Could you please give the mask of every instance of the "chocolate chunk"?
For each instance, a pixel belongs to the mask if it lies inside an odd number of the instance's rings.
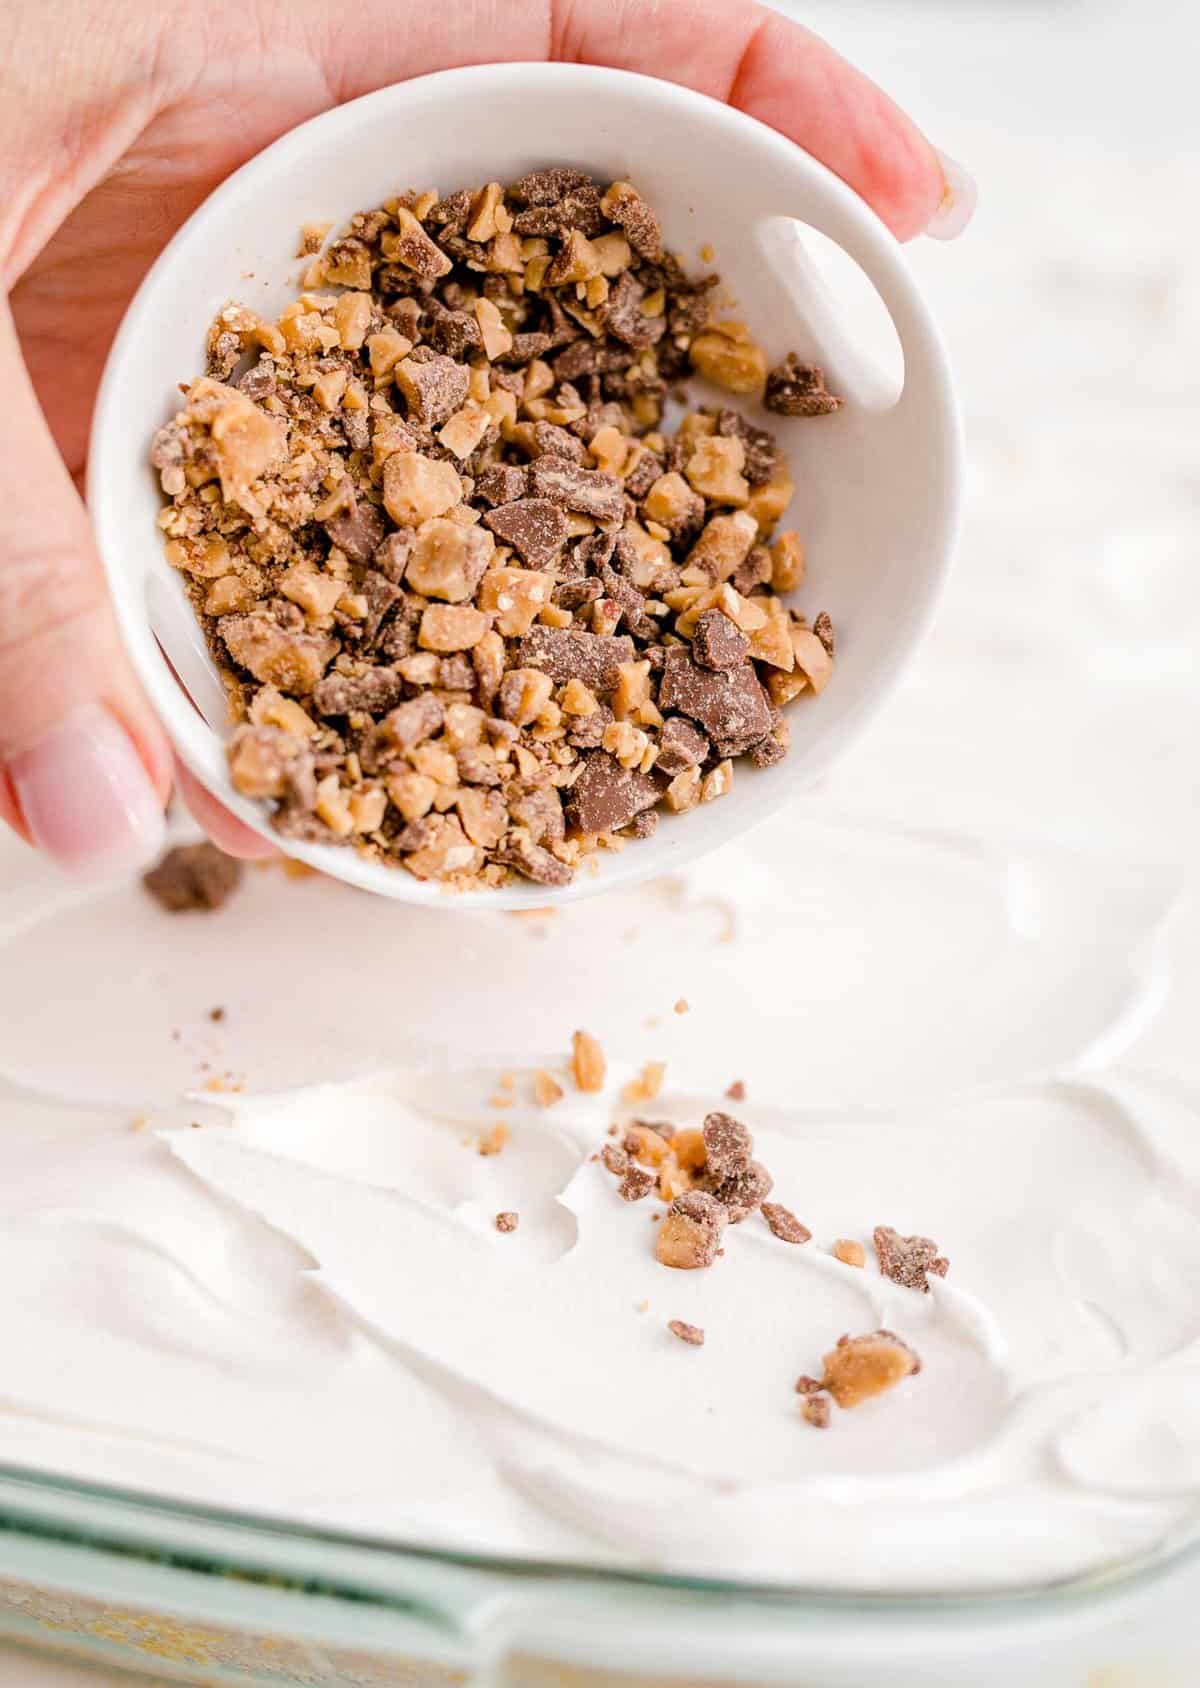
[[[603,595],[617,605],[620,613],[615,625],[619,626],[622,619],[631,632],[643,637],[655,637],[659,630],[657,623],[647,615],[645,607],[646,601],[644,594],[624,578],[606,567],[600,572]]]
[[[458,361],[483,344],[478,322],[473,313],[463,310],[446,310],[430,301],[429,310],[430,320],[426,331],[428,340],[438,351]]]
[[[768,549],[760,544],[752,548],[748,557],[734,572],[729,581],[736,591],[743,596],[748,596],[759,586],[769,583],[772,575],[772,561]]]
[[[773,1234],[781,1240],[794,1245],[803,1244],[811,1240],[812,1233],[789,1209],[780,1204],[763,1200],[761,1204],[761,1213]]]
[[[566,581],[554,590],[554,603],[565,609],[574,611],[596,600],[604,595],[604,587],[599,580],[591,578]]]
[[[780,454],[774,437],[769,431],[752,426],[737,410],[722,409],[717,412],[716,429],[718,435],[738,437],[742,440],[744,448],[743,474],[751,486],[759,485],[768,479],[779,463]]]
[[[497,507],[484,514],[483,521],[503,542],[511,545],[529,568],[539,569],[555,560],[561,550],[567,535],[566,518],[558,505],[540,497],[520,499]]]
[[[627,370],[638,355],[630,348],[606,347],[588,339],[580,338],[567,346],[553,361],[554,372],[560,381],[572,381],[581,376],[617,372]]]
[[[920,1236],[903,1237],[889,1226],[876,1226],[873,1236],[881,1273],[902,1286],[929,1292],[928,1273],[945,1278],[950,1262],[940,1255],[937,1244],[928,1238]]]
[[[661,792],[654,780],[639,771],[624,769],[616,759],[600,750],[587,757],[582,772],[566,795],[566,811],[571,824],[580,832],[592,835],[616,830],[627,825],[641,811],[653,806],[660,798]]]
[[[512,338],[512,344],[508,351],[498,354],[496,362],[513,365],[522,368],[534,359],[543,357],[546,352],[551,349],[552,339],[550,335],[541,331],[516,332]]]
[[[662,460],[653,453],[647,450],[638,459],[633,468],[624,480],[624,487],[629,496],[640,501],[649,491],[654,484],[665,472],[665,466]],[[703,510],[703,500],[701,500],[701,510]]]
[[[519,650],[520,666],[538,668],[548,674],[556,686],[575,678],[595,692],[612,690],[618,682],[620,665],[633,661],[634,643],[628,636],[598,635],[572,629],[559,629],[535,624],[523,638]]]
[[[584,572],[599,573],[612,558],[619,536],[610,529],[588,535],[579,540],[573,554]]]
[[[143,886],[168,913],[215,910],[222,906],[238,887],[243,875],[242,863],[219,850],[213,843],[205,842],[171,848],[155,867],[143,875]]]
[[[499,464],[487,467],[477,478],[475,484],[475,494],[492,506],[507,504],[522,499],[528,491],[528,478],[526,468],[516,465]]]
[[[606,1169],[615,1176],[622,1177],[630,1165],[630,1156],[624,1148],[615,1143],[610,1142],[603,1146],[600,1153],[601,1160]]]
[[[637,814],[627,828],[623,829],[628,835],[638,839],[644,839],[653,835],[657,830],[660,818],[658,812],[653,809],[647,809]]]
[[[628,183],[615,183],[604,197],[604,209],[609,219],[622,229],[635,252],[650,263],[657,263],[663,254],[661,229],[656,215],[639,193]]]
[[[707,738],[693,723],[680,716],[671,716],[666,719],[660,732],[659,753],[655,766],[663,774],[673,777],[689,768],[702,765],[709,755],[711,747]]]
[[[801,1410],[806,1422],[818,1429],[827,1429],[831,1421],[831,1406],[829,1396],[823,1393],[806,1393]]]
[[[536,456],[550,456],[560,458],[581,465],[584,457],[584,446],[582,441],[562,427],[543,421],[533,423],[533,435],[536,448]],[[552,496],[547,493],[543,496]]]
[[[703,613],[696,622],[692,644],[692,652],[696,662],[709,669],[723,671],[735,668],[745,662],[749,649],[749,641],[737,626],[717,608]]]
[[[369,648],[375,643],[384,622],[403,596],[399,587],[376,568],[365,570],[360,591],[367,601],[368,614],[360,626],[362,646]]]
[[[323,716],[342,716],[356,710],[378,715],[391,709],[403,698],[404,684],[399,674],[392,668],[374,667],[354,677],[336,673],[328,675],[314,689],[313,700],[317,712]]]
[[[592,184],[587,172],[569,166],[553,166],[528,172],[509,187],[507,196],[518,205],[552,205],[569,193]]]
[[[565,836],[565,822],[560,794],[554,786],[540,786],[514,795],[510,785],[507,793],[509,813],[514,823],[526,828],[534,845],[545,841],[558,842]]]
[[[409,419],[428,427],[435,427],[446,421],[465,403],[469,388],[469,372],[466,366],[449,357],[435,353],[423,358],[415,355],[427,349],[419,346],[396,366],[394,377],[396,385],[405,398]]]
[[[773,1177],[760,1162],[750,1160],[746,1164],[722,1177],[705,1177],[704,1187],[726,1210],[730,1223],[739,1223],[755,1210],[770,1193],[773,1187]]]
[[[444,710],[439,700],[429,692],[395,706],[379,725],[385,740],[399,750],[410,750],[441,730],[444,723]]]
[[[234,384],[249,398],[258,404],[276,391],[276,367],[274,359],[266,354],[262,354],[255,365],[245,371]]]
[[[641,305],[647,291],[627,269],[612,285],[604,307],[603,318],[605,326],[612,335],[631,348],[642,350],[656,343],[662,336],[667,326],[665,313],[653,318],[642,313]]]
[[[707,670],[696,665],[682,646],[669,648],[659,696],[659,708],[677,710],[698,722],[714,740],[721,755],[737,755],[767,735],[773,725],[767,699],[750,663],[727,671]]]
[[[747,1127],[726,1113],[715,1111],[708,1114],[703,1122],[702,1133],[706,1151],[706,1171],[716,1178],[721,1178],[745,1168],[753,1152],[753,1138]]]
[[[812,630],[832,658],[835,654],[836,638],[833,623],[828,613],[822,612],[817,615],[812,625]]]
[[[625,507],[624,487],[618,477],[602,471],[589,470],[556,455],[545,455],[534,459],[529,468],[530,488],[535,496],[552,501],[556,505],[592,516],[603,521],[621,521]]]
[[[450,226],[465,222],[470,212],[471,194],[464,188],[449,195],[435,204],[426,215],[425,221],[436,226]]]
[[[819,367],[801,364],[795,353],[789,353],[784,362],[767,373],[763,402],[766,409],[780,415],[810,417],[831,414],[841,407],[843,400],[826,389],[823,371]]]
[[[612,710],[607,705],[602,705],[590,715],[585,717],[567,718],[573,721],[567,732],[567,743],[577,749],[594,749],[601,745],[605,731],[615,718]]]
[[[773,732],[750,747],[749,753],[755,766],[759,768],[765,768],[775,765],[787,755],[787,746]]]
[[[558,887],[570,883],[573,877],[573,871],[570,866],[562,862],[549,851],[537,845],[516,843],[494,852],[494,859],[534,882],[545,886]]]
[[[705,1331],[701,1328],[681,1320],[670,1320],[667,1325],[670,1332],[687,1345],[696,1346],[703,1346],[705,1341]]]
[[[634,1163],[629,1163],[618,1187],[618,1193],[626,1202],[636,1202],[646,1197],[655,1186],[657,1181],[653,1172]]]
[[[498,786],[501,782],[501,775],[493,759],[489,757],[479,747],[465,746],[456,752],[456,763],[460,781],[466,784],[488,787]]]
[[[439,665],[438,685],[445,690],[473,691],[476,683],[476,674],[472,659],[464,652],[458,652],[441,658]]]

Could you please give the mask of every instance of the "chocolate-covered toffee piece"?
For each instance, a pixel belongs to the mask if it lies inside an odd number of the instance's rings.
[[[762,1216],[775,1236],[785,1242],[797,1245],[803,1244],[811,1240],[812,1232],[786,1206],[764,1200],[761,1204]]]
[[[503,541],[514,548],[528,568],[539,569],[557,558],[567,538],[567,524],[562,509],[544,498],[520,498],[510,503],[498,505],[483,516],[484,524]]]
[[[701,725],[722,754],[735,755],[766,736],[772,725],[769,702],[750,662],[726,671],[715,671],[698,666],[681,646],[668,649],[658,702],[662,708],[676,710]]]
[[[881,1273],[900,1285],[929,1293],[929,1273],[945,1278],[950,1262],[941,1256],[937,1244],[924,1236],[903,1237],[891,1227],[876,1226],[873,1237]]]
[[[668,1322],[668,1330],[682,1342],[691,1346],[703,1346],[705,1341],[705,1333],[702,1328],[681,1320],[675,1319]]]
[[[576,678],[594,692],[612,691],[619,681],[621,665],[633,661],[635,653],[632,639],[624,635],[601,635],[588,632],[535,625],[524,637],[519,648],[521,666],[542,669],[557,686]]]
[[[714,1198],[702,1192],[692,1191],[676,1197],[661,1224],[656,1239],[655,1255],[662,1264],[679,1269],[698,1269],[710,1267],[717,1257],[727,1217],[725,1210]]]
[[[826,389],[824,374],[819,367],[802,364],[795,353],[789,353],[781,364],[768,371],[763,402],[766,409],[780,415],[812,417],[831,414],[840,408],[843,401]]]
[[[171,848],[155,867],[143,874],[143,886],[168,913],[217,910],[231,897],[243,878],[243,864],[219,850],[216,845],[205,842]]]
[[[659,801],[660,790],[653,778],[638,771],[624,768],[614,757],[603,751],[597,751],[588,756],[581,774],[567,794],[565,809],[570,824],[579,832],[592,835],[614,831],[627,825],[641,812]]]

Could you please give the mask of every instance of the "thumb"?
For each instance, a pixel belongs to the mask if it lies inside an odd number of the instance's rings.
[[[7,396],[0,410],[0,816],[70,872],[99,879],[126,872],[150,859],[162,846],[171,763],[164,738],[129,669],[110,608],[86,513],[46,425],[29,381],[8,307],[0,302],[0,387]]]

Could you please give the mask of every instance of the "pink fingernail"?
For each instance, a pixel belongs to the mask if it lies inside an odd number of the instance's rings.
[[[966,229],[975,212],[978,196],[977,184],[971,174],[960,164],[935,148],[935,152],[942,170],[944,185],[943,198],[925,232],[934,239],[949,240],[956,238]]]
[[[166,832],[161,803],[129,737],[114,717],[102,706],[84,705],[30,748],[13,757],[8,770],[33,842],[75,877],[97,880],[115,878],[145,864],[161,850]]]

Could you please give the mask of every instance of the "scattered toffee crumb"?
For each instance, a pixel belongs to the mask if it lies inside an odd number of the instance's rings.
[[[209,1020],[214,1023],[220,1023],[224,1021],[226,1017],[226,1009],[222,1006],[217,1006],[210,1009],[208,1016]]]
[[[217,910],[232,896],[243,878],[243,863],[227,855],[210,842],[172,847],[155,867],[143,875],[143,885],[168,913]]]
[[[705,1333],[703,1329],[694,1325],[681,1320],[670,1320],[667,1328],[683,1343],[693,1346],[703,1346],[705,1341]]]
[[[726,1098],[735,1101],[744,1101],[746,1096],[746,1086],[744,1081],[736,1080],[729,1085],[725,1093]]]
[[[889,1226],[876,1226],[873,1237],[881,1273],[902,1286],[929,1292],[928,1274],[945,1277],[949,1268],[949,1261],[939,1253],[938,1245],[929,1238],[921,1236],[903,1237]]]
[[[502,1152],[509,1138],[509,1130],[507,1126],[501,1123],[492,1127],[479,1138],[477,1145],[479,1155],[486,1157],[496,1155]]]
[[[822,1381],[807,1374],[801,1374],[795,1382],[795,1392],[802,1395],[810,1395],[820,1392],[823,1387]]]
[[[680,997],[674,1004],[673,1010],[676,1015],[682,1015],[687,1014],[690,1010],[688,999]]]
[[[856,1241],[848,1239],[839,1239],[834,1242],[831,1252],[841,1262],[851,1267],[860,1268],[865,1266],[865,1250],[862,1244]]]
[[[495,1217],[495,1228],[502,1233],[512,1233],[517,1229],[519,1222],[519,1215],[512,1211],[501,1211]]]
[[[822,1393],[805,1395],[801,1409],[802,1415],[807,1423],[818,1429],[828,1429],[831,1421],[831,1409],[829,1397]]]
[[[782,1241],[792,1244],[802,1244],[811,1240],[812,1232],[788,1208],[778,1203],[764,1201],[761,1205],[761,1212],[772,1233]]]
[[[716,275],[691,276],[663,246],[657,215],[632,184],[553,169],[447,194],[412,192],[357,215],[328,241],[319,222],[303,228],[304,292],[273,322],[235,301],[222,306],[207,336],[207,366],[150,448],[165,499],[159,526],[216,660],[231,681],[240,721],[229,742],[230,777],[285,837],[339,845],[454,889],[496,886],[515,876],[554,891],[602,849],[650,835],[662,807],[679,815],[728,793],[740,755],[765,768],[788,750],[782,707],[820,693],[834,666],[827,623],[815,631],[783,597],[800,588],[800,534],[775,531],[790,501],[793,479],[771,432],[726,406],[702,406],[668,433],[666,399],[690,373],[791,417],[836,409],[820,371],[791,357],[773,371],[745,324],[720,317]]]

